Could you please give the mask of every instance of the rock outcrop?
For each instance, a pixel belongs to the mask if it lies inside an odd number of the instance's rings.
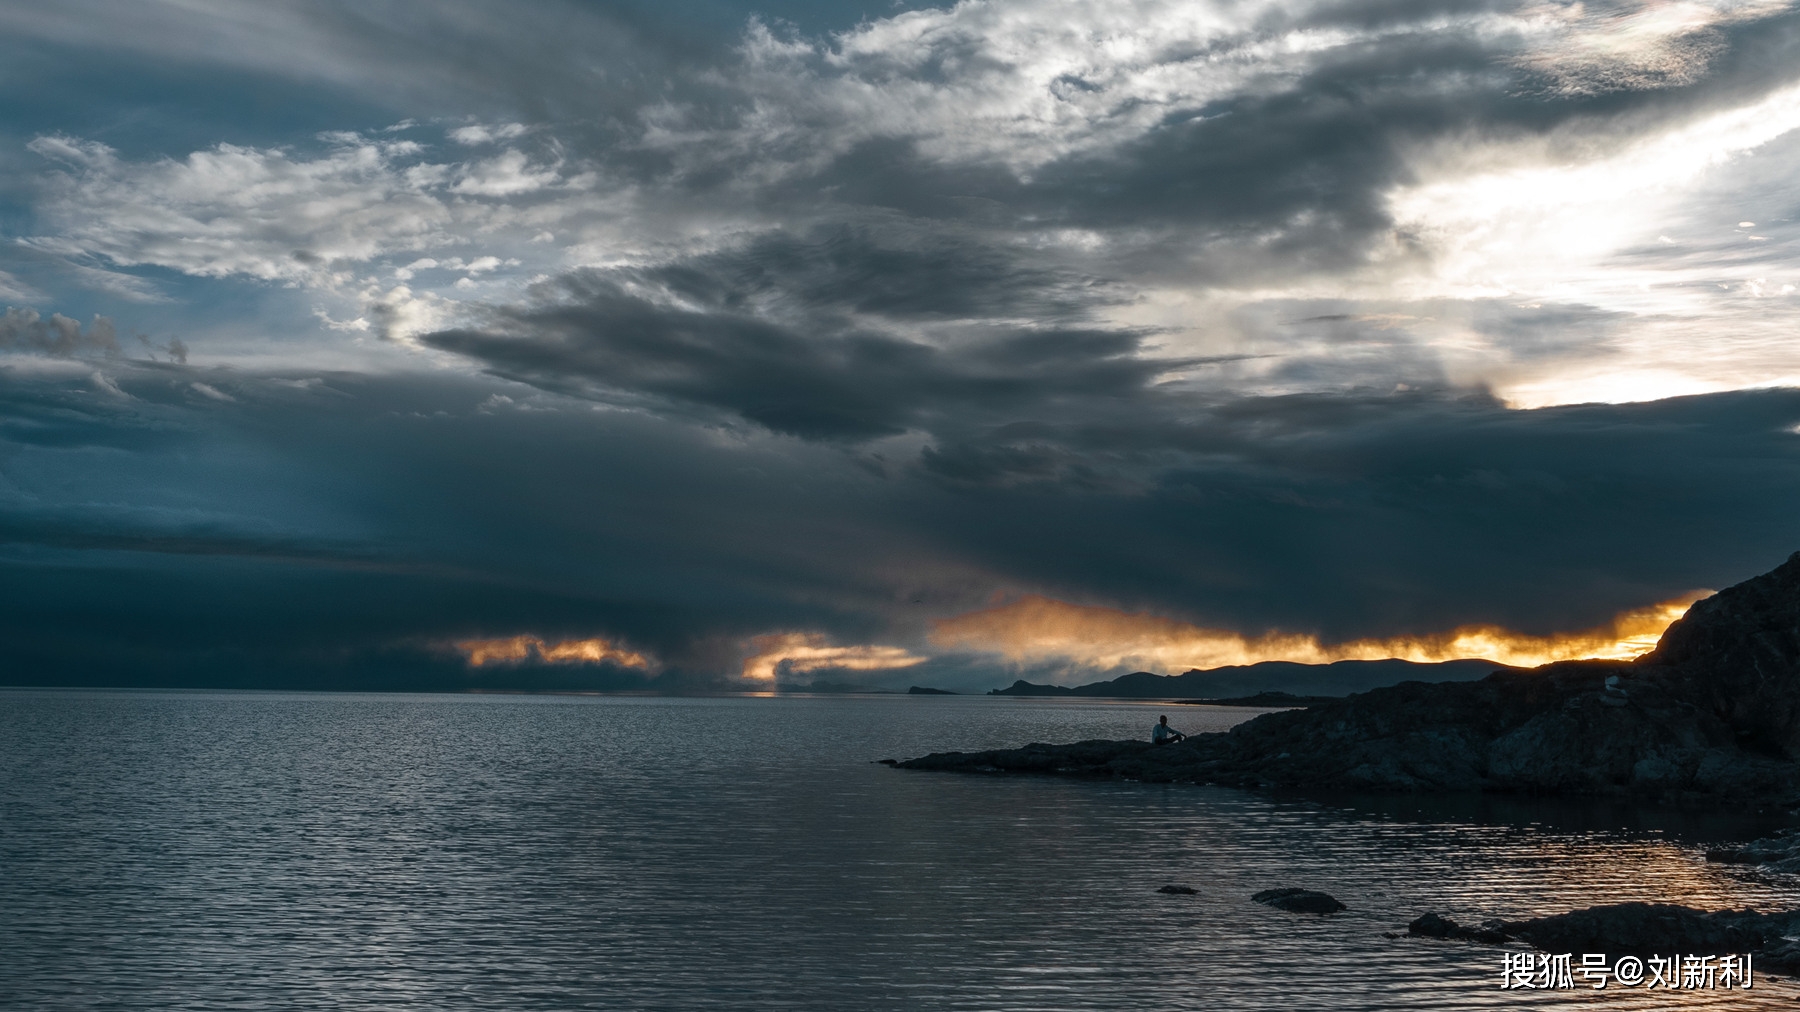
[[[1023,773],[1247,786],[1389,791],[1505,791],[1549,794],[1622,795],[1677,801],[1730,797],[1766,806],[1800,804],[1800,552],[1779,568],[1701,601],[1667,631],[1655,651],[1635,661],[1563,662],[1529,670],[1505,670],[1469,683],[1404,683],[1297,710],[1263,715],[1224,732],[1155,747],[1144,741],[1094,741],[972,753],[939,753],[899,763],[902,768],[988,773]]]
[[[1428,913],[1410,923],[1409,935],[1496,943],[1523,941],[1544,952],[1649,956],[1679,954],[1754,954],[1758,966],[1793,971],[1800,963],[1800,944],[1789,940],[1800,928],[1800,911],[1760,912],[1752,910],[1705,912],[1688,907],[1664,904],[1624,903],[1517,921],[1488,921],[1478,928],[1468,928],[1443,915]]]

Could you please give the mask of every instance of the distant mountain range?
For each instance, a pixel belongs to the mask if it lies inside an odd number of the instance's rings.
[[[1351,660],[1322,665],[1277,661],[1204,670],[1194,669],[1179,675],[1160,675],[1149,672],[1137,672],[1109,680],[1072,687],[1036,684],[1020,679],[1008,688],[992,690],[991,695],[1175,699],[1244,697],[1266,692],[1282,692],[1300,696],[1341,696],[1410,681],[1436,682],[1475,681],[1508,666],[1485,660],[1458,660],[1435,663],[1418,663],[1395,659],[1377,660]]]

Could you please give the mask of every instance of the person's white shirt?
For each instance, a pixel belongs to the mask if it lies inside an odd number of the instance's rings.
[[[1169,725],[1159,722],[1153,727],[1152,738],[1153,743],[1162,741],[1178,733]]]

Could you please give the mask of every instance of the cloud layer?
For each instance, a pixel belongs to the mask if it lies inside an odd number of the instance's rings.
[[[1015,637],[943,638],[999,595],[1037,594],[1065,608],[1119,607],[1176,628],[1287,632],[1325,642],[1424,637],[1478,621],[1537,635],[1609,624],[1616,613],[1756,572],[1792,541],[1800,398],[1788,391],[1521,412],[1490,401],[1432,397],[1258,399],[1222,405],[1184,433],[1182,466],[1150,468],[1121,452],[1113,466],[1135,483],[1046,478],[1000,485],[945,474],[926,457],[871,466],[866,453],[799,438],[707,427],[503,383],[446,377],[244,376],[171,364],[112,365],[113,395],[74,363],[63,371],[6,370],[0,522],[8,636],[22,663],[55,678],[184,671],[232,681],[308,671],[391,686],[390,670],[483,683],[718,685],[749,670],[982,687],[1027,669],[1079,680],[1122,663],[1190,664],[1208,659],[1139,649],[1021,650]],[[470,643],[513,663],[468,666]]]
[[[804,8],[711,7],[686,23],[647,5],[163,2],[83,1],[0,13],[1,51],[47,83],[0,131],[0,556],[7,615],[35,670],[358,671],[354,678],[693,686],[786,675],[983,683],[1022,666],[1073,679],[1133,663],[1201,663],[1129,637],[1085,650],[965,631],[1032,600],[1068,630],[1095,616],[1137,616],[1183,643],[1439,644],[1462,628],[1506,628],[1516,650],[1760,570],[1796,547],[1800,286],[1800,10],[1772,0],[1608,4],[967,0],[845,24],[809,21]],[[89,601],[110,633],[56,617]]]

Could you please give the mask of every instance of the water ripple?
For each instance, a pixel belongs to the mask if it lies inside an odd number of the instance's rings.
[[[0,692],[0,1004],[25,1009],[898,1009],[955,1010],[1504,1008],[1601,1004],[1608,1008],[1791,1006],[1800,989],[1759,981],[1753,993],[1501,992],[1500,949],[1384,936],[1427,909],[1478,920],[1638,899],[1717,907],[1800,905],[1800,887],[1703,863],[1700,843],[1768,828],[1757,821],[1510,802],[1276,798],[1225,789],[980,778],[893,771],[870,761],[940,749],[1146,734],[1159,708],[1126,703],[960,698],[641,698],[12,691]],[[1351,908],[1328,919],[1291,915],[1248,902],[1250,892],[1284,884],[1326,889]],[[1171,719],[1186,730],[1223,729],[1246,711],[1181,707]],[[1156,894],[1171,881],[1194,887],[1193,897]]]

